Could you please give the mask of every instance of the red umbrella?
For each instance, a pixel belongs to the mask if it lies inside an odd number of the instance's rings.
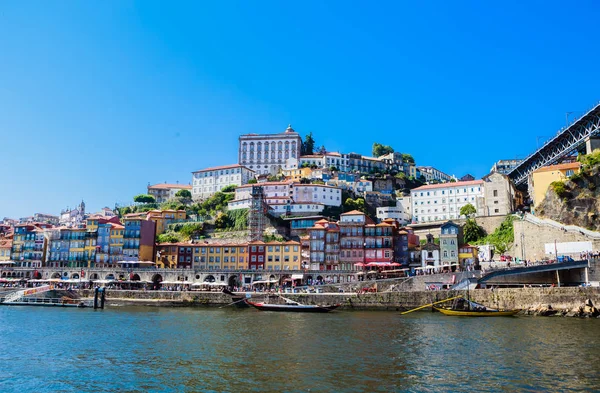
[[[354,266],[362,267],[366,265],[363,263],[358,262],[360,263],[355,263]]]

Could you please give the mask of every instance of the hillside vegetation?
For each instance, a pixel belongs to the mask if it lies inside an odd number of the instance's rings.
[[[600,222],[599,218],[600,206],[600,150],[596,149],[593,153],[578,158],[582,165],[581,172],[575,174],[565,181],[556,181],[551,184],[544,199],[536,211],[537,215],[557,221],[567,225],[575,225],[592,230],[600,231]]]

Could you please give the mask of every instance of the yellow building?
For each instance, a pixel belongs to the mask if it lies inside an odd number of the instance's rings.
[[[3,237],[0,236],[0,261],[9,261],[11,258],[11,250],[13,241],[14,240]]]
[[[186,210],[152,210],[147,213],[147,220],[155,222],[156,226],[156,235],[163,234],[168,228],[169,224],[181,221],[186,220]]]
[[[228,269],[232,270],[239,269],[247,269],[248,265],[247,244],[205,244],[192,244],[193,250],[193,267],[199,269],[205,269],[209,268],[218,269]]]
[[[538,169],[533,172],[532,177],[533,195],[534,209],[538,207],[543,200],[551,183],[555,181],[565,180],[567,178],[580,171],[580,162],[573,162],[571,163],[567,163],[543,167]]]
[[[459,252],[458,257],[460,266],[463,268],[470,265],[473,266],[477,260],[478,254],[478,248],[469,244],[464,244],[459,248]]]
[[[85,228],[71,228],[65,231],[69,233],[69,260],[68,267],[88,267],[88,258],[85,254],[85,242],[87,235]]]
[[[109,240],[109,263],[114,264],[123,259],[122,257],[123,255],[124,233],[124,226],[119,224],[111,223],[110,235]]]
[[[280,242],[272,241],[266,243],[265,258],[265,270],[300,270],[301,262],[301,250],[300,243],[294,241]]]
[[[291,180],[295,182],[299,182],[302,178],[309,178],[311,177],[312,169],[308,167],[307,167],[302,168],[285,170],[282,170],[282,174],[286,177],[287,180]]]
[[[177,268],[178,252],[179,243],[159,243],[156,247],[156,258],[155,260],[157,268]]]

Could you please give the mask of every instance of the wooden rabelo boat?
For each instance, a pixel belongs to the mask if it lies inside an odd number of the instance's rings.
[[[439,307],[433,306],[434,309],[445,315],[454,316],[488,317],[511,316],[516,314],[521,310],[503,310],[490,308],[478,303],[469,300],[462,297],[458,297],[452,300],[454,300],[451,306],[447,307]]]
[[[238,308],[249,308],[249,306],[245,301],[246,297],[244,295],[238,294],[237,294],[233,292],[227,288],[224,288],[222,291],[223,293],[228,295],[231,296],[232,303],[231,304]]]
[[[305,305],[283,297],[279,296],[284,302],[284,303],[257,302],[249,299],[245,299],[245,302],[249,305],[259,310],[264,311],[293,312],[303,312],[326,313],[334,310],[341,306],[341,304],[327,305]]]

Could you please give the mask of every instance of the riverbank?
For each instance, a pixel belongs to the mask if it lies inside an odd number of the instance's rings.
[[[600,305],[600,288],[584,287],[574,287],[554,288],[539,288],[481,289],[470,291],[471,299],[490,307],[506,309],[520,309],[527,315],[550,315],[583,316],[579,311],[588,303],[590,317],[594,312],[594,306]],[[363,310],[404,311],[447,298],[465,294],[464,292],[450,291],[412,291],[410,292],[386,292],[357,294],[353,293],[288,294],[283,296],[305,304],[342,304],[341,310]],[[209,307],[221,307],[232,303],[230,296],[219,292],[186,291],[188,292],[107,290],[106,299],[108,306],[136,305],[145,306],[176,307],[200,306]],[[79,293],[82,298],[93,298],[93,291],[80,289]],[[263,297],[265,293],[250,293],[254,297]]]

